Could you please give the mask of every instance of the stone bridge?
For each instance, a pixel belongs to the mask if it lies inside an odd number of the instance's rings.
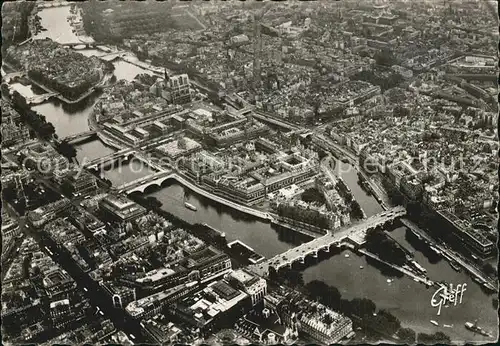
[[[80,140],[84,140],[91,137],[96,135],[97,132],[94,130],[91,130],[68,136],[63,138],[62,141],[67,141],[65,142],[72,143],[79,142]]]
[[[48,100],[52,97],[60,95],[60,93],[56,92],[50,92],[48,93],[31,97],[26,100],[28,104],[33,105],[39,104],[44,102]]]
[[[296,247],[287,251],[259,264],[249,266],[249,269],[258,275],[264,277],[269,276],[269,269],[272,268],[277,271],[284,267],[291,267],[293,263],[297,262],[304,263],[307,256],[312,256],[317,258],[319,251],[329,252],[332,247],[336,247],[343,241],[349,238],[357,242],[359,238],[363,238],[368,230],[382,227],[388,223],[392,223],[396,219],[406,215],[406,211],[403,207],[398,206],[375,215],[361,222],[336,231],[332,232]]]
[[[123,184],[115,188],[120,193],[126,192],[128,194],[138,191],[142,193],[150,186],[156,185],[156,186],[160,187],[163,182],[174,177],[173,171],[163,171],[157,172],[152,174],[145,177],[140,178],[128,183]]]
[[[98,169],[100,166],[114,162],[119,159],[123,157],[127,158],[134,155],[135,154],[135,150],[127,148],[113,153],[109,155],[99,158],[97,158],[88,162],[83,164],[82,166],[83,168],[92,169]]]

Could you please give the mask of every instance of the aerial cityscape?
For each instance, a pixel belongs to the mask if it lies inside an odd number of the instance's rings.
[[[194,344],[198,345],[303,344],[481,344],[498,342],[498,57],[498,13],[496,3],[488,0],[236,1],[10,1],[2,4],[1,166],[2,200],[2,344]]]

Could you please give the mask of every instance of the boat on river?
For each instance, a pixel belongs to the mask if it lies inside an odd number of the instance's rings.
[[[194,211],[198,211],[197,210],[196,206],[193,205],[187,202],[186,203],[185,201],[184,206],[187,208]]]
[[[460,272],[461,270],[461,268],[458,263],[454,261],[450,261],[450,265],[455,271]]]
[[[436,326],[439,326],[439,323],[438,322],[434,320],[430,320],[430,323]]]
[[[440,250],[435,247],[431,245],[430,248],[432,250],[438,255],[441,255],[442,253]]]
[[[465,328],[469,330],[479,334],[485,336],[491,337],[491,334],[483,329],[477,325],[477,319],[474,323],[468,322],[465,323]]]

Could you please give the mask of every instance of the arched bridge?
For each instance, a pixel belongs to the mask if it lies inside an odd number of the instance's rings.
[[[8,83],[10,83],[10,80],[13,79],[23,77],[26,75],[25,72],[20,71],[16,72],[8,73],[3,76],[3,80],[4,80]]]
[[[62,43],[62,45],[66,47],[73,48],[79,46],[85,46],[85,49],[94,48],[98,47],[97,46],[97,43],[93,42],[85,42],[81,41],[79,42],[70,42]]]
[[[60,93],[56,92],[50,92],[48,93],[34,96],[27,99],[27,103],[31,105],[34,105],[42,103],[48,100],[52,97],[60,95]]]
[[[83,163],[82,166],[83,168],[92,169],[96,169],[101,166],[106,164],[111,163],[123,157],[127,157],[132,156],[135,154],[135,150],[127,148],[116,152],[106,156],[92,160],[86,163]]]
[[[174,175],[172,171],[163,171],[157,172],[152,174],[145,177],[140,178],[128,183],[119,186],[115,188],[120,194],[124,192],[128,194],[138,191],[142,193],[150,186],[155,185],[160,187],[163,182],[167,180],[172,178]]]
[[[84,132],[68,136],[62,139],[62,141],[67,141],[65,142],[73,143],[81,141],[96,135],[97,132],[94,130],[91,130]]]
[[[46,2],[43,2],[37,3],[38,8],[42,8],[59,7],[70,6],[71,4],[70,2],[64,1],[50,1]]]
[[[307,256],[311,255],[317,257],[319,251],[329,252],[332,246],[336,246],[348,238],[353,239],[359,238],[364,236],[368,230],[383,226],[394,221],[396,219],[406,215],[406,211],[403,207],[399,206],[377,214],[361,222],[328,234],[296,247],[274,257],[264,262],[254,265],[249,266],[249,269],[258,275],[266,278],[269,274],[270,267],[277,271],[284,267],[291,267],[293,263],[297,262],[304,263]]]

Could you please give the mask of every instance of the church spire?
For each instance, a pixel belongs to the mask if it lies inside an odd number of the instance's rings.
[[[168,82],[169,80],[169,76],[167,72],[167,70],[165,67],[164,72],[164,76],[165,82]]]

